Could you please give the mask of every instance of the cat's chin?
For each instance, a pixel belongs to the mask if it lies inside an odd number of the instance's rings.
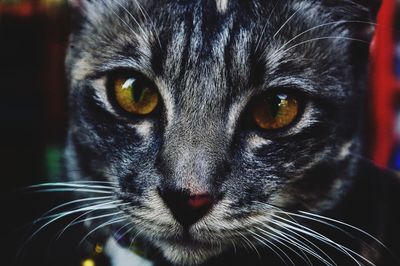
[[[173,243],[161,241],[157,241],[159,242],[156,244],[161,251],[165,259],[173,264],[178,265],[198,265],[203,263],[219,255],[223,252],[223,249],[215,245],[203,245],[191,243]]]

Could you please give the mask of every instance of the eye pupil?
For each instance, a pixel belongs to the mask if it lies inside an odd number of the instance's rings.
[[[142,86],[138,86],[133,89],[133,98],[136,103],[140,102],[143,99],[144,95],[144,90]]]
[[[281,109],[282,101],[279,97],[274,97],[269,100],[270,104],[269,103],[270,109],[270,113],[272,117],[272,118],[276,118],[279,113],[280,109]]]

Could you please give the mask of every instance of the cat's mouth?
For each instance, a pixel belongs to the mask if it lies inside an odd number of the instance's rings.
[[[164,257],[171,262],[178,265],[197,265],[202,263],[220,254],[224,251],[223,245],[214,243],[206,243],[196,240],[191,237],[185,236],[186,237],[172,239],[168,239],[156,241],[157,247],[161,250]]]
[[[217,249],[216,243],[207,243],[195,239],[192,235],[187,232],[178,237],[173,237],[153,239],[151,246],[148,246],[149,243],[145,240],[139,237],[135,239],[135,243],[133,245],[132,236],[125,235],[115,240],[122,246],[131,249],[140,250],[145,254],[157,254],[161,251],[162,256],[167,260],[177,265],[199,265],[212,258],[221,254],[224,250],[222,245],[220,243]],[[140,248],[145,246],[151,250],[141,250]]]
[[[171,245],[177,247],[179,247],[187,249],[195,249],[193,250],[200,249],[208,249],[210,245],[209,243],[206,243],[198,241],[192,238],[186,237],[184,237],[180,239],[179,238],[171,239],[167,239],[159,240],[159,242],[167,245]]]
[[[147,196],[151,200],[146,201],[146,206],[152,210],[136,208],[134,217],[132,217],[132,230],[126,235],[127,229],[120,230],[119,226],[114,227],[114,236],[116,235],[115,230],[122,236],[117,240],[120,245],[125,247],[129,247],[143,244],[157,254],[161,254],[166,259],[176,265],[197,265],[223,253],[229,248],[236,239],[232,239],[226,234],[226,230],[219,230],[219,226],[215,227],[215,220],[222,221],[226,212],[226,207],[229,203],[222,200],[217,203],[213,200],[213,204],[205,204],[209,201],[194,202],[201,206],[195,210],[199,212],[201,217],[195,217],[194,221],[189,221],[182,218],[184,217],[193,214],[193,210],[188,211],[188,209],[178,205],[184,211],[178,212],[174,208],[174,202],[165,202],[158,192]],[[130,209],[124,209],[128,215],[131,214]],[[202,212],[201,207],[205,207],[206,211]]]
[[[196,232],[192,232],[189,230],[183,230],[179,232],[175,232],[175,234],[167,236],[163,235],[157,237],[153,235],[152,238],[164,246],[168,245],[173,246],[179,248],[198,250],[205,250],[211,248],[209,247],[216,244],[210,243],[213,241],[205,241],[199,236],[197,236]],[[141,242],[142,237],[133,231],[130,235],[125,233],[117,226],[113,227],[113,232],[114,237],[120,245],[124,246],[128,246],[132,245],[133,240]]]
[[[203,248],[207,247],[210,243],[205,243],[198,240],[194,238],[193,234],[186,231],[181,234],[173,236],[169,236],[155,237],[158,242],[178,246],[184,246],[188,248]],[[132,244],[132,240],[140,241],[141,237],[137,235],[138,234],[133,232],[130,234],[123,233],[117,225],[113,230],[113,235],[119,244],[123,246],[128,246]]]

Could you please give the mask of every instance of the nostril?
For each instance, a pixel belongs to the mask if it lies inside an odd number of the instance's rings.
[[[196,209],[206,207],[212,204],[213,200],[212,201],[212,197],[210,194],[206,193],[207,194],[192,195],[190,196],[188,201],[187,204],[192,208]]]
[[[191,225],[195,223],[203,217],[211,208],[213,204],[213,198],[210,194],[206,193],[202,194],[194,194],[190,195],[190,192],[181,190],[178,191],[169,189],[159,190],[159,193],[177,221],[186,227]]]

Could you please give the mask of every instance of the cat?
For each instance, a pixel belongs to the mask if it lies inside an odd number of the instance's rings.
[[[102,240],[113,265],[320,265],[399,265],[400,244],[396,203],[399,199],[399,180],[395,174],[376,167],[363,156],[366,149],[367,71],[369,48],[374,29],[379,1],[333,0],[165,0],[103,0],[73,1],[77,23],[72,34],[66,64],[70,87],[70,119],[65,157],[66,186],[76,189],[78,200],[87,200],[86,210],[91,210],[86,219],[88,234]],[[142,250],[140,256],[130,251],[132,247]]]

